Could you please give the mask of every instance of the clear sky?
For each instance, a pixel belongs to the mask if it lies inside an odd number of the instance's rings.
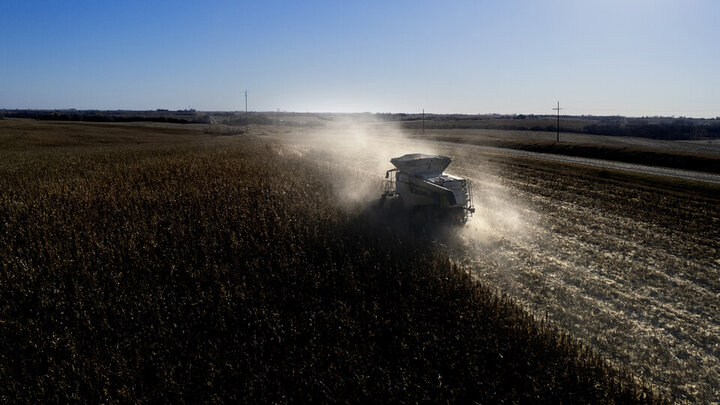
[[[2,0],[0,11],[0,108],[157,109],[244,110],[243,90],[247,90],[250,111],[407,112],[466,113],[550,113],[558,100],[567,114],[623,115],[632,116],[652,115],[710,117],[720,116],[720,0],[657,0],[351,1],[160,1]]]

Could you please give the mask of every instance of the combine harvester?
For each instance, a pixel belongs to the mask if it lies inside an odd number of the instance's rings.
[[[409,224],[414,225],[420,225],[436,223],[452,223],[463,226],[475,210],[472,201],[471,185],[467,179],[443,173],[452,161],[449,157],[439,155],[407,154],[389,161],[396,167],[387,171],[383,182],[380,206],[404,210],[408,214]]]

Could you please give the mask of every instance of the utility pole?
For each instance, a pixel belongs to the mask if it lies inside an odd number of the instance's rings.
[[[424,136],[425,132],[425,112],[423,107],[422,120],[422,133]]]
[[[558,100],[557,104],[557,108],[553,108],[553,110],[557,110],[557,135],[556,142],[559,142],[560,124],[560,111],[561,109]]]
[[[245,100],[245,129],[246,129],[245,133],[248,134],[248,116],[247,91],[244,92]]]

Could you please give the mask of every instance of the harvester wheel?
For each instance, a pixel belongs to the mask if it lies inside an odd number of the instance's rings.
[[[382,208],[384,207],[387,196],[386,194],[382,194],[382,195],[378,203],[378,208]]]

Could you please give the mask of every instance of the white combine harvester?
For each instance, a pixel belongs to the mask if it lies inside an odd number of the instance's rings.
[[[449,157],[439,155],[407,154],[389,161],[396,167],[387,171],[383,185],[383,193],[380,202],[380,206],[401,207],[408,212],[411,224],[415,224],[439,222],[447,222],[464,225],[475,210],[472,201],[471,185],[467,179],[443,173],[452,161]]]

